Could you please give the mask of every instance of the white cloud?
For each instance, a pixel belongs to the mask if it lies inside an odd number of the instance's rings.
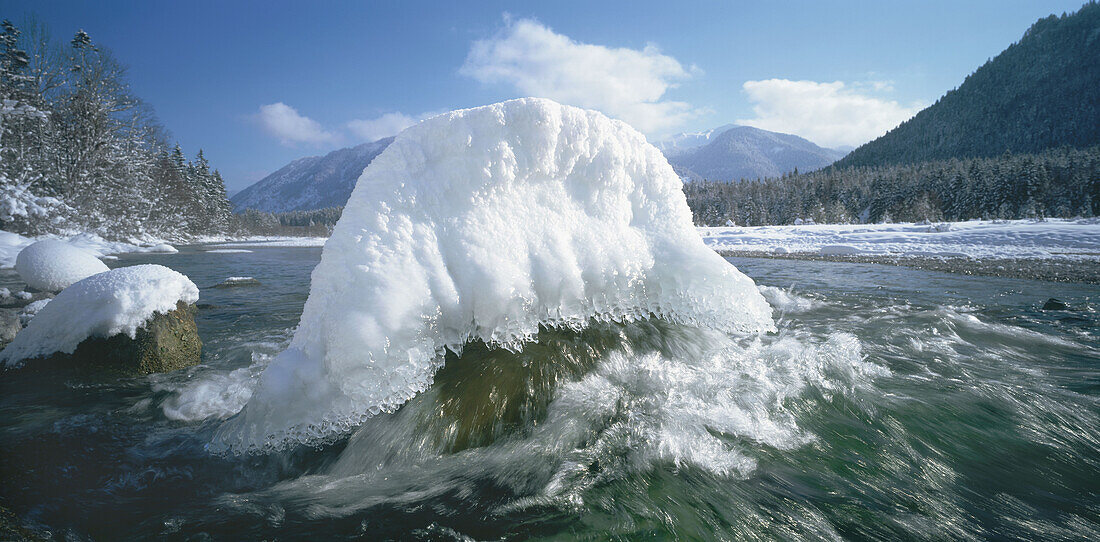
[[[333,143],[339,139],[336,134],[324,130],[320,123],[300,114],[292,107],[280,102],[261,106],[257,117],[263,129],[280,140],[284,145],[292,145],[298,143],[318,144]]]
[[[771,79],[759,81],[747,81],[743,87],[753,105],[755,118],[737,120],[738,123],[772,131],[796,134],[826,147],[857,146],[881,135],[911,117],[923,107],[919,104],[904,106],[897,102],[872,96],[869,91],[890,91],[889,82],[876,82],[847,86],[841,81],[826,83],[802,80]]]
[[[522,95],[548,98],[571,105],[595,109],[625,121],[641,131],[650,134],[664,133],[678,126],[698,113],[688,103],[662,100],[663,95],[680,80],[688,79],[696,69],[686,69],[675,58],[663,54],[652,44],[640,50],[579,43],[530,19],[506,20],[506,27],[494,37],[473,43],[460,73],[485,83],[501,83],[513,85]]]
[[[363,141],[373,141],[397,134],[406,128],[416,123],[419,120],[399,112],[390,112],[373,119],[356,119],[347,123],[347,128],[359,139]]]

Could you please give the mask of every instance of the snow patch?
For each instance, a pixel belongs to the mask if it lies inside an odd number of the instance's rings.
[[[254,248],[277,247],[320,247],[324,246],[328,238],[324,237],[259,237],[243,240],[216,244],[211,246],[222,248],[238,248],[245,247]]]

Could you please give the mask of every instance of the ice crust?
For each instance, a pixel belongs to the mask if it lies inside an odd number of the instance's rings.
[[[177,302],[193,303],[198,300],[199,290],[187,277],[164,266],[149,264],[114,269],[88,277],[66,288],[36,313],[29,323],[0,354],[0,363],[9,368],[20,367],[25,360],[43,357],[59,352],[72,353],[81,342],[90,337],[108,337],[122,333],[134,338],[136,330],[140,328],[157,313],[166,313],[176,308]]]
[[[518,350],[543,326],[584,327],[592,320],[621,322],[653,317],[733,333],[753,333],[772,329],[771,309],[751,280],[705,246],[694,229],[680,181],[661,153],[630,126],[597,113],[538,99],[521,99],[441,115],[407,129],[364,170],[313,272],[310,294],[291,346],[272,361],[243,411],[220,427],[211,448],[263,452],[296,443],[315,444],[353,429],[370,416],[394,409],[430,385],[446,348],[457,352],[472,338]]]
[[[57,292],[82,279],[108,270],[108,267],[91,253],[58,239],[45,239],[31,244],[22,249],[17,256],[15,267],[20,276],[29,286],[43,291]]]

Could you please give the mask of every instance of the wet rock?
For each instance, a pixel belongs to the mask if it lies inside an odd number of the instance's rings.
[[[18,311],[14,309],[0,309],[0,347],[5,346],[12,341],[22,328]]]
[[[131,337],[123,333],[107,338],[94,337],[84,340],[71,355],[58,355],[55,360],[82,370],[92,369],[124,376],[134,376],[173,371],[199,364],[202,345],[194,318],[197,309],[192,305],[179,301],[175,310],[162,314],[157,314]]]
[[[1054,298],[1050,298],[1042,305],[1042,310],[1067,310],[1070,308],[1068,304],[1058,299]]]

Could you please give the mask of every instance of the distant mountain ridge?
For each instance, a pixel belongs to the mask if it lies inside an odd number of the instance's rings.
[[[1100,144],[1100,4],[1089,2],[1073,15],[1051,16],[1039,20],[1026,31],[1020,40],[980,67],[956,89],[947,93],[936,102],[886,134],[854,150],[837,163],[836,167],[905,164],[944,159],[994,156],[1006,153],[1033,153],[1060,146],[1083,148]]]
[[[743,126],[727,125],[704,132],[680,134],[656,144],[682,178],[690,179],[731,180],[777,177],[794,170],[809,171],[826,166],[843,156],[843,152],[822,148],[800,137]],[[232,196],[230,200],[237,212],[252,209],[268,212],[285,212],[344,206],[364,168],[394,140],[390,138],[334,151],[326,155],[298,159]]]
[[[789,134],[778,133],[747,126],[728,125],[706,132],[679,135],[657,144],[677,172],[685,179],[734,181],[745,179],[752,180],[770,177],[778,177],[795,170],[810,171],[827,166],[844,156],[845,152],[821,147],[803,138]]]
[[[230,200],[236,212],[251,209],[268,212],[284,212],[344,206],[364,168],[392,142],[394,138],[390,137],[376,141],[334,151],[323,156],[316,156],[297,159],[233,196]]]

